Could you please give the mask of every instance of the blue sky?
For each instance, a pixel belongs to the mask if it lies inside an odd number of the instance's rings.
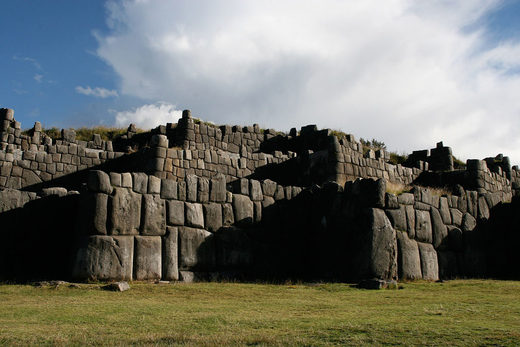
[[[384,141],[390,149],[405,152],[430,147],[442,139],[461,158],[481,158],[502,152],[511,156],[516,163],[520,162],[520,56],[520,1],[483,0],[452,2],[439,0],[426,2],[402,0],[380,1],[290,0],[246,2],[239,0],[114,1],[86,0],[5,0],[0,3],[0,37],[1,107],[15,108],[15,117],[27,129],[38,119],[46,127],[90,126],[99,124],[125,126],[133,121],[146,128],[177,119],[180,109],[189,108],[201,118],[219,123],[244,124],[254,123],[283,130],[312,123]]]

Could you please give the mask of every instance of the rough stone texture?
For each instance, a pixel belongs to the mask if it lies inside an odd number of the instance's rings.
[[[405,206],[404,205],[399,208],[400,209],[395,209],[387,210],[385,211],[391,223],[394,228],[395,229],[399,231],[407,231],[407,227],[406,212]]]
[[[166,179],[162,179],[161,182],[161,198],[166,199],[177,199],[178,197],[177,182],[172,180]]]
[[[478,211],[477,215],[479,219],[484,220],[485,220],[489,219],[490,215],[490,212],[489,207],[486,201],[485,197],[482,196],[478,198]]]
[[[148,187],[148,177],[149,176],[144,173],[138,172],[133,172],[132,174],[131,172],[132,178],[132,182],[133,190],[138,193],[145,194],[147,193]]]
[[[385,205],[387,209],[399,209],[400,207],[398,200],[396,195],[388,193],[386,193],[385,198]]]
[[[132,280],[134,244],[134,238],[125,236],[90,236],[85,240],[85,244],[78,251],[75,258],[73,273],[73,278],[97,280]]]
[[[222,174],[218,174],[210,180],[210,201],[219,202],[224,202],[226,199],[226,179],[224,175]]]
[[[159,195],[153,194],[144,194],[142,202],[142,215],[143,215],[141,227],[141,231],[142,235],[164,235],[166,231],[166,215],[165,200],[160,199]]]
[[[109,216],[110,234],[115,235],[124,235],[137,234],[139,229],[141,218],[141,195],[133,192],[126,188],[115,188],[113,195],[109,197]]]
[[[222,214],[222,209],[221,204],[213,203],[203,205],[204,214],[204,218],[206,229],[211,232],[215,232],[219,230],[223,225]]]
[[[157,236],[135,236],[134,275],[135,280],[156,280],[161,279],[162,273],[162,261],[161,237]]]
[[[444,223],[440,213],[436,208],[432,207],[430,213],[431,213],[432,229],[432,234],[433,244],[436,249],[441,246],[448,235],[447,227]]]
[[[149,176],[148,181],[148,188],[147,190],[149,194],[160,194],[161,190],[161,179],[157,177],[153,176]]]
[[[262,187],[263,195],[270,197],[273,197],[276,191],[277,185],[277,183],[268,179],[262,181]]]
[[[233,194],[233,200],[232,204],[234,212],[234,219],[236,224],[241,225],[249,225],[253,223],[254,212],[253,207],[253,203],[248,196],[237,194]]]
[[[128,282],[124,281],[120,281],[112,283],[111,283],[107,285],[102,287],[102,288],[106,290],[113,291],[121,292],[126,291],[130,289]]]
[[[112,194],[112,186],[110,182],[110,176],[106,173],[102,171],[97,170],[93,170],[89,172],[87,184],[88,189],[93,192],[100,192],[108,194]]]
[[[432,227],[431,223],[430,214],[428,211],[419,210],[415,210],[416,222],[415,220],[416,226],[416,232],[415,239],[421,242],[432,243]]]
[[[415,229],[416,225],[415,218],[415,210],[412,205],[406,205],[405,208],[406,215],[407,231],[409,238],[414,239],[416,234]]]
[[[196,202],[197,200],[197,191],[198,177],[194,175],[188,175],[186,178],[186,200],[190,202]]]
[[[224,226],[229,226],[234,224],[234,215],[232,205],[227,203],[222,205],[223,223]]]
[[[252,201],[261,201],[263,200],[263,196],[260,182],[256,180],[250,180],[250,189],[249,187],[250,192],[250,196]]]
[[[397,247],[396,234],[383,210],[374,208],[369,208],[369,218],[371,238],[371,248],[369,270],[373,277],[381,279],[397,279]]]
[[[186,202],[185,205],[185,209],[186,217],[185,221],[187,226],[190,226],[196,228],[204,228],[204,217],[202,205],[197,203],[192,203]]]
[[[439,212],[441,216],[443,223],[447,225],[452,223],[451,214],[449,208],[448,201],[446,197],[440,197],[439,208]]]
[[[106,226],[107,222],[107,215],[108,195],[101,193],[90,193],[81,195],[79,208],[77,217],[78,223],[78,228],[82,234],[91,235],[99,234],[102,235],[107,235],[107,230]]]
[[[463,232],[471,231],[476,228],[477,222],[476,220],[469,212],[465,213],[462,219],[462,222],[461,227]]]
[[[423,279],[433,281],[437,281],[439,278],[439,273],[438,264],[437,253],[431,244],[423,243],[418,243],[421,260],[421,267]]]
[[[215,264],[215,249],[214,238],[212,234],[205,230],[186,227],[179,227],[179,270],[208,270],[214,268]]]
[[[167,223],[171,225],[180,225],[180,226],[184,225],[185,221],[185,214],[184,207],[185,203],[183,201],[171,200],[167,202]]]
[[[397,196],[398,200],[398,201],[400,204],[409,205],[414,205],[414,195],[411,193],[403,193]]]
[[[450,210],[452,219],[452,224],[457,226],[461,226],[462,222],[462,219],[463,215],[461,211],[455,208],[451,208]]]
[[[162,278],[169,281],[174,280],[179,280],[178,261],[178,227],[168,227],[166,235],[162,238]]]
[[[397,237],[398,251],[398,257],[399,279],[404,279],[413,280],[422,278],[421,263],[418,245],[416,241],[409,238],[407,234],[400,232],[396,232]]]
[[[203,177],[199,177],[198,181],[198,185],[197,189],[198,189],[197,195],[198,199],[198,202],[204,203],[209,201],[209,193],[210,195],[209,188],[209,181],[208,179]]]

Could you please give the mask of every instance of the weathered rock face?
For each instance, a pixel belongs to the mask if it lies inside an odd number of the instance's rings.
[[[137,194],[126,188],[115,188],[113,195],[109,197],[109,209],[110,235],[127,235],[138,234],[141,220],[141,195]]]
[[[213,235],[205,230],[187,227],[181,227],[179,230],[179,268],[183,270],[196,270],[201,269],[205,270],[214,268],[215,264],[215,248]]]
[[[416,239],[421,242],[432,243],[432,227],[431,223],[430,214],[428,211],[418,210],[416,208],[415,212],[416,220],[415,219],[416,229]]]
[[[178,227],[168,227],[166,235],[162,239],[162,276],[164,280],[179,280],[178,261]]]
[[[233,209],[235,214],[234,217],[235,223],[242,225],[248,225],[252,224],[253,220],[253,203],[248,196],[237,194],[233,194]]]
[[[431,244],[422,243],[418,243],[419,247],[420,254],[421,260],[421,267],[423,279],[433,281],[437,281],[439,278],[438,261],[437,257],[437,253]]]
[[[386,216],[383,210],[374,208],[368,210],[368,215],[370,230],[371,247],[369,269],[372,277],[383,279],[397,279],[397,247],[396,234],[390,222]]]
[[[120,279],[127,280],[132,280],[134,248],[134,238],[122,236],[90,236],[83,247],[77,253],[73,271],[73,277],[80,279],[105,280],[116,280]]]
[[[407,234],[401,232],[397,232],[398,251],[399,279],[409,280],[422,279],[421,260],[418,246],[416,241],[412,239],[409,239]]]
[[[143,219],[141,227],[141,231],[143,235],[164,235],[166,232],[166,214],[165,201],[160,198],[159,195],[145,194],[143,197],[142,205],[143,213]]]
[[[157,280],[162,278],[162,258],[161,237],[157,236],[135,236],[135,256],[134,254],[135,262],[135,280]]]

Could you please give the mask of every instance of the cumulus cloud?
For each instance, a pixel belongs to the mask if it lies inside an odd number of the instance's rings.
[[[139,127],[145,129],[150,129],[159,125],[163,125],[167,123],[175,123],[182,115],[182,111],[177,110],[174,105],[166,103],[157,103],[153,104],[149,104],[138,107],[131,110],[117,112],[115,110],[115,115],[116,125],[120,127],[128,126],[130,123],[134,123]]]
[[[256,1],[230,0],[166,1],[128,0],[108,3],[108,34],[97,34],[98,44],[97,54],[112,67],[120,78],[120,93],[153,101],[161,100],[193,110],[194,115],[221,123],[244,124],[254,123],[283,130],[312,123],[383,141],[392,149],[407,151],[431,147],[439,140],[453,147],[455,155],[464,158],[484,157],[504,152],[520,163],[520,105],[519,42],[488,43],[483,18],[501,5],[499,0],[447,1],[374,0],[356,1],[320,0],[276,0]]]
[[[44,76],[40,74],[35,74],[33,77],[36,82],[41,83]]]
[[[90,86],[84,87],[80,86],[76,86],[75,90],[79,94],[101,98],[115,97],[119,96],[116,90],[111,90],[104,88],[99,87],[91,88]]]

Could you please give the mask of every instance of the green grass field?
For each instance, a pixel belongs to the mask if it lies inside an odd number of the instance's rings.
[[[131,290],[122,293],[100,290],[99,285],[85,284],[79,288],[59,287],[36,287],[21,285],[0,285],[0,345],[19,345],[49,344],[56,345],[203,345],[211,346],[228,345],[304,345],[308,346],[351,345],[520,345],[520,282],[481,280],[466,280],[441,283],[404,283],[401,290],[382,290],[374,291],[357,289],[345,284],[288,284],[282,285],[222,283],[170,284],[147,284],[133,283]]]

